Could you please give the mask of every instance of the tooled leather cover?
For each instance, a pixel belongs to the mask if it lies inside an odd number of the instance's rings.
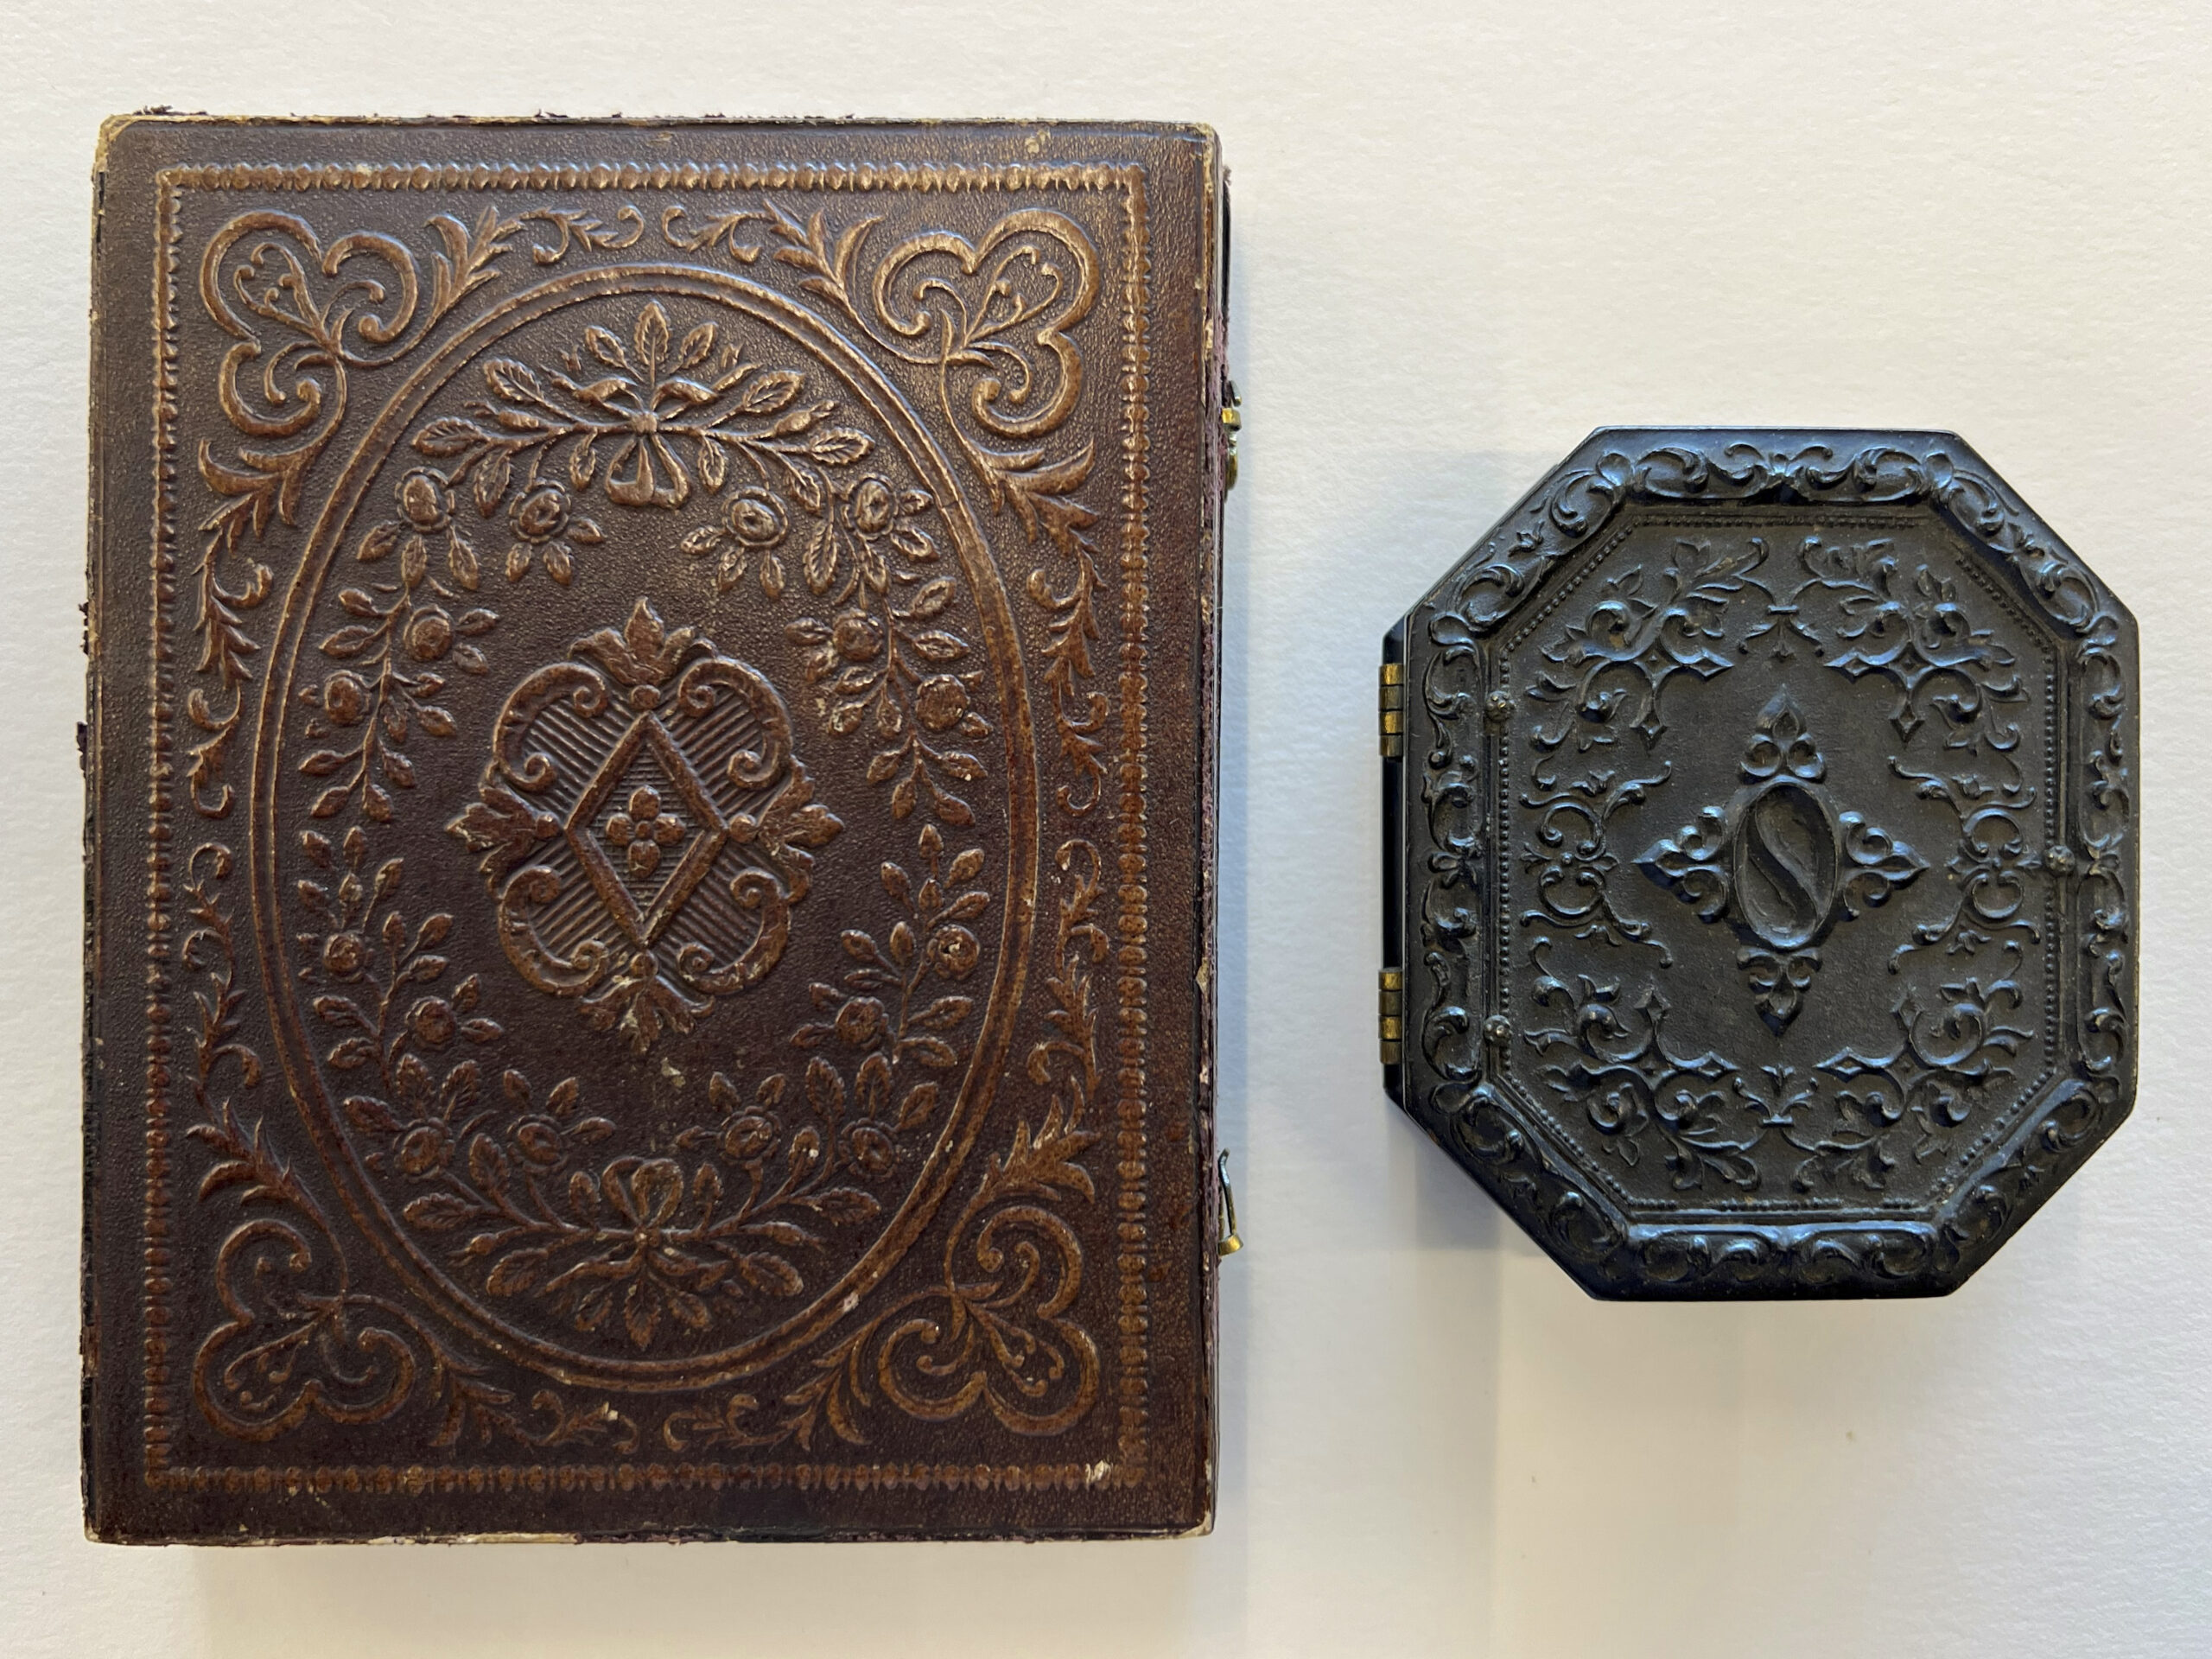
[[[1211,933],[1218,446],[1218,158],[1206,130],[1154,125],[246,122],[144,118],[111,124],[98,166],[92,438],[85,1421],[87,1528],[99,1539],[243,1541],[487,1535],[1017,1536],[1180,1533],[1209,1524],[1211,1500]]]

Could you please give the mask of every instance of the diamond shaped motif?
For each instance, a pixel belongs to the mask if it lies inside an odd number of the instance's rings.
[[[707,789],[658,713],[648,711],[637,716],[580,795],[563,829],[605,903],[635,946],[650,948],[705,876],[730,834]],[[628,780],[655,769],[638,763],[652,761],[702,832],[692,837],[656,891],[647,886],[662,864],[662,847],[681,843],[682,836],[664,842],[652,826],[678,824],[683,821],[664,812],[661,791],[648,783],[635,783],[627,791],[622,811],[604,810]],[[621,868],[608,854],[610,845],[622,858]],[[642,906],[636,887],[648,887]]]
[[[780,957],[816,848],[841,832],[840,821],[811,801],[812,784],[791,751],[790,718],[779,696],[760,674],[687,626],[670,631],[642,597],[621,631],[606,627],[575,642],[571,658],[531,673],[509,696],[494,726],[494,751],[473,804],[448,829],[481,857],[510,962],[538,990],[580,1001],[589,1023],[646,1049],[664,1029],[688,1030],[715,1001],[757,985]]]

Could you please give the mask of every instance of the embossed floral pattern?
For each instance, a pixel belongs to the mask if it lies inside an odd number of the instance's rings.
[[[667,511],[683,507],[698,486],[711,493],[724,488],[734,456],[819,514],[831,493],[823,469],[847,467],[872,453],[874,441],[859,429],[827,424],[836,401],[798,402],[807,378],[803,372],[753,362],[720,321],[701,321],[676,337],[668,310],[656,299],[638,308],[625,339],[594,323],[556,365],[495,357],[482,367],[488,397],[469,402],[463,415],[435,417],[416,434],[412,444],[425,457],[448,459],[453,483],[469,479],[478,509],[487,517],[499,508],[523,466],[521,493],[510,516],[518,540],[508,572],[518,578],[529,569],[532,545],[545,544],[548,571],[563,581],[567,556],[550,550],[563,529],[571,541],[594,541],[583,521],[569,522],[568,500],[542,468],[565,461],[566,486],[580,494],[598,487],[613,505]]]
[[[677,811],[664,809],[659,792],[649,785],[641,785],[629,792],[625,809],[612,813],[601,830],[608,842],[626,854],[626,864],[632,875],[648,879],[658,869],[664,852],[681,845],[689,828]]]
[[[446,1052],[454,1043],[480,1046],[501,1037],[501,1027],[478,1012],[482,982],[472,973],[446,992],[449,960],[437,950],[453,928],[449,912],[432,912],[410,930],[397,903],[406,868],[404,857],[384,859],[371,873],[367,836],[357,824],[334,843],[320,831],[303,831],[300,844],[321,879],[303,879],[296,885],[302,912],[327,931],[302,938],[310,951],[305,974],[323,988],[312,999],[315,1017],[334,1036],[321,1057],[334,1071],[372,1081],[342,1102],[346,1116],[358,1129],[400,1136],[394,1154],[403,1163],[436,1164],[449,1149],[443,1125],[475,1096],[479,1066],[471,1058],[448,1062]]]
[[[339,606],[353,620],[321,636],[317,648],[325,658],[344,664],[299,694],[312,713],[302,728],[309,741],[329,739],[340,746],[315,748],[297,764],[307,777],[331,779],[310,808],[315,817],[334,817],[351,806],[372,822],[391,822],[395,810],[390,789],[414,789],[416,770],[406,750],[414,733],[449,739],[457,728],[443,698],[449,670],[480,676],[488,665],[475,641],[496,627],[498,614],[470,601],[480,578],[474,549],[454,529],[451,496],[442,475],[418,468],[404,475],[394,486],[401,517],[372,526],[356,546],[357,563],[380,567],[394,556],[395,579],[370,579],[367,588],[341,588]],[[433,543],[439,548],[444,574],[433,569]]]
[[[929,1134],[941,1102],[938,1077],[961,1063],[954,1041],[974,1012],[972,998],[930,985],[957,983],[973,971],[981,946],[969,926],[989,905],[984,889],[959,886],[981,874],[984,855],[973,848],[947,861],[934,825],[921,832],[919,880],[895,861],[882,866],[882,886],[899,913],[881,942],[862,929],[846,931],[843,983],[811,988],[821,1020],[803,1025],[789,1039],[804,1063],[761,1075],[747,1096],[727,1072],[713,1073],[708,1093],[722,1122],[680,1129],[673,1147],[696,1159],[627,1154],[598,1164],[585,1149],[615,1132],[607,1118],[581,1115],[577,1082],[565,1079],[538,1105],[520,1071],[502,1075],[503,1109],[480,1103],[476,1067],[453,1077],[422,1119],[405,1122],[372,1101],[348,1106],[356,1127],[389,1136],[393,1168],[426,1189],[404,1205],[404,1219],[423,1234],[452,1239],[454,1264],[480,1273],[488,1296],[542,1300],[581,1333],[615,1332],[640,1352],[679,1337],[703,1338],[741,1306],[801,1295],[832,1230],[875,1217],[883,1205],[871,1190],[896,1173],[910,1135]]]
[[[948,850],[938,830],[972,821],[957,786],[981,781],[983,671],[939,550],[938,505],[868,433],[834,425],[798,370],[738,362],[733,327],[683,318],[673,301],[614,311],[558,365],[531,351],[482,366],[488,397],[410,430],[416,457],[351,552],[369,569],[320,647],[323,670],[290,687],[315,750],[302,763],[323,785],[301,846],[308,865],[298,952],[324,1064],[355,1089],[337,1105],[373,1174],[404,1195],[406,1228],[496,1301],[538,1303],[607,1345],[657,1354],[739,1328],[730,1310],[804,1295],[838,1259],[821,1240],[881,1213],[871,1188],[911,1170],[944,1120],[995,942],[979,849]],[[613,1118],[593,1115],[573,1077],[541,1092],[499,1061],[498,974],[461,975],[443,957],[454,918],[407,899],[404,861],[372,855],[368,837],[406,804],[418,738],[455,735],[454,676],[481,674],[497,615],[476,601],[486,567],[567,587],[622,512],[668,512],[705,493],[721,584],[804,582],[830,662],[817,685],[874,665],[885,678],[827,692],[832,733],[877,738],[872,772],[898,817],[925,814],[918,858],[882,867],[891,925],[847,935],[847,961],[782,1068],[715,1072],[709,1093],[721,1120],[612,1156]],[[1096,849],[1080,845],[1041,1040],[1028,1071],[1057,1091],[1043,1122],[1018,1125],[957,1221],[956,1243],[973,1257],[950,1287],[942,1332],[882,1325],[885,1398],[924,1418],[982,1404],[1025,1433],[1065,1427],[1099,1396],[1097,1351],[1071,1316],[1082,1250],[1049,1207],[1094,1197],[1076,1113],[1099,1081],[1085,963],[1104,959],[1104,932],[1087,918],[1103,876]],[[343,1280],[344,1261],[303,1223],[283,1242],[266,1233],[225,1258],[235,1317],[210,1339],[209,1399],[251,1372],[266,1383],[235,1421],[287,1427],[315,1412],[346,1422],[431,1393],[451,1409],[436,1444],[504,1434],[526,1445],[637,1444],[637,1426],[613,1406],[539,1390],[527,1414],[456,1350],[353,1290],[268,1296],[294,1246]],[[1096,792],[1106,698],[1092,691],[1090,514],[1077,500],[1090,454],[1027,456],[1027,435],[1010,451],[979,451],[997,505],[1061,547],[1073,587],[1052,593],[1052,683],[1064,748]],[[626,207],[612,230],[587,214],[486,212],[474,229],[442,218],[421,332],[490,280],[521,220],[554,225],[562,246],[524,247],[537,263],[636,243],[642,222]],[[1071,305],[1033,291],[983,297],[953,359],[961,374],[1045,353],[1064,374],[1078,361],[1062,329],[1091,306],[1096,255],[1082,242]],[[677,791],[622,779],[593,826],[629,880],[662,881],[710,829]],[[302,311],[347,345],[407,329],[414,291],[369,320],[317,287],[377,238],[356,235],[291,265]],[[543,848],[534,798],[510,789],[524,816],[493,802],[474,849],[512,878]],[[280,1163],[226,1111],[207,1127],[226,1182],[283,1201]],[[210,558],[209,653],[246,679],[254,585],[217,585]],[[327,433],[267,487],[243,471],[226,536],[291,496]],[[823,237],[767,203],[711,228],[736,259],[740,226],[766,223],[795,255]],[[868,1387],[819,1368],[813,1421],[851,1425]],[[967,251],[1054,286],[1064,276],[995,228]],[[1066,413],[992,396],[985,430],[1027,423],[1041,441]],[[322,1388],[285,1393],[287,1355],[323,1354]],[[598,664],[615,695],[671,686]],[[762,833],[801,847],[810,802]],[[516,1223],[505,1202],[557,1233],[482,1241]],[[219,747],[206,772],[209,802],[222,786]],[[1061,804],[1085,810],[1080,782]]]

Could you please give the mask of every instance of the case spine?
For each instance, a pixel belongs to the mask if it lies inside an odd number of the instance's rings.
[[[1402,1083],[1405,965],[1405,890],[1403,865],[1404,768],[1407,693],[1406,626],[1402,619],[1383,638],[1378,697],[1382,805],[1381,968],[1378,978],[1378,1045],[1385,1088],[1394,1103],[1404,1105]]]

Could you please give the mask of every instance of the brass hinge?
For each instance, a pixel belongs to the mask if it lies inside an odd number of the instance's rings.
[[[1236,435],[1241,430],[1240,400],[1233,382],[1224,378],[1224,405],[1220,412],[1225,455],[1223,488],[1224,492],[1234,487],[1237,479]]]
[[[1230,1153],[1225,1148],[1220,1152],[1217,1165],[1217,1173],[1222,1203],[1221,1230],[1216,1245],[1217,1256],[1224,1257],[1237,1253],[1244,1247],[1237,1226],[1234,1198],[1226,1173]]]
[[[1381,665],[1379,695],[1380,752],[1384,758],[1402,757],[1404,749],[1406,665],[1402,663],[1385,663]]]
[[[1379,973],[1378,1020],[1381,1063],[1387,1067],[1400,1063],[1402,1052],[1403,969],[1385,968]]]

